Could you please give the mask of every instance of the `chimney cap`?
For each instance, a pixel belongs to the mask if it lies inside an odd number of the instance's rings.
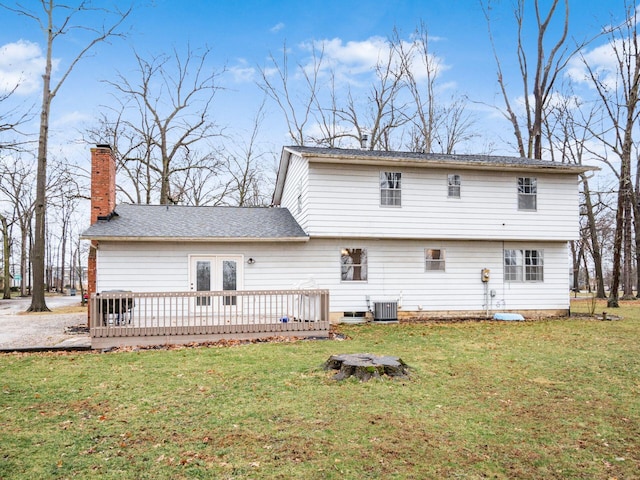
[[[111,146],[108,144],[98,144],[97,143],[96,148],[106,148],[111,150]]]

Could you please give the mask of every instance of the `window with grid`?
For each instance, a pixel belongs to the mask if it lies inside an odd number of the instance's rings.
[[[457,174],[448,174],[448,198],[460,198],[461,190],[461,176]]]
[[[426,249],[425,256],[425,267],[426,271],[445,271],[445,250],[441,249]]]
[[[539,282],[543,282],[543,258],[542,251],[536,250],[524,250],[525,276],[525,281]]]
[[[401,206],[401,177],[403,175],[399,172],[380,172],[380,206]]]
[[[507,282],[540,282],[544,281],[544,273],[543,250],[526,250],[506,249],[504,252],[504,280]]]
[[[343,248],[341,251],[341,281],[367,281],[367,254],[366,249],[358,248]]]
[[[518,177],[518,209],[521,210],[535,211],[537,208],[537,179],[530,177]]]

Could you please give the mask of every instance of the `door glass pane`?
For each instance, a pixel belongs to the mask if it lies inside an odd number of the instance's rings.
[[[236,261],[226,260],[222,262],[222,274],[223,290],[237,290],[237,268]],[[224,296],[224,305],[236,305],[236,296]]]
[[[224,260],[223,263],[223,290],[236,290],[236,262],[232,261]]]
[[[196,291],[211,291],[211,261],[196,261]],[[197,297],[196,301],[198,306],[209,306],[212,298],[208,297]]]

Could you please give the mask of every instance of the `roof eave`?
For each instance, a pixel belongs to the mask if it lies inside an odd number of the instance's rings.
[[[290,162],[291,154],[294,153],[292,150],[287,147],[283,147],[279,166],[276,179],[276,183],[273,196],[272,197],[272,206],[280,206],[281,201],[285,182],[287,175],[288,169]]]
[[[176,237],[158,236],[160,237],[137,236],[81,235],[80,240],[113,241],[125,241],[138,242],[142,241],[151,242],[182,242],[205,243],[243,243],[290,242],[308,242],[309,236],[276,237]]]
[[[418,158],[394,157],[389,156],[379,157],[368,154],[364,149],[362,153],[344,152],[324,152],[299,150],[295,147],[283,147],[283,154],[285,150],[289,155],[295,154],[304,158],[309,162],[366,165],[391,165],[422,168],[452,168],[470,170],[520,171],[554,171],[560,173],[568,173],[577,174],[600,170],[600,167],[561,163],[548,161],[548,165],[544,164],[535,165],[523,163],[521,164],[479,161],[469,162],[431,158],[427,161]]]
[[[383,158],[350,156],[348,164],[353,165],[371,165],[376,166],[393,165],[407,167],[435,169],[440,168],[453,168],[463,170],[518,171],[524,171],[529,172],[534,171],[579,174],[594,170],[599,170],[599,167],[590,167],[578,165],[569,165],[549,162],[549,165],[536,165],[499,163],[487,162],[477,162],[469,163],[441,160],[430,160],[427,162],[415,159],[397,158]],[[345,157],[331,154],[324,155],[306,154],[305,158],[314,163],[345,164]]]

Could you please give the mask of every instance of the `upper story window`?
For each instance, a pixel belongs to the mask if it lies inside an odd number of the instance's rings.
[[[544,273],[543,250],[524,250],[508,249],[504,251],[504,280],[508,282],[542,282],[544,279]]]
[[[343,248],[341,251],[341,281],[366,281],[368,277],[367,272],[367,253],[366,249],[358,248]]]
[[[401,172],[380,172],[380,206],[401,206]]]
[[[532,177],[518,177],[518,210],[526,210],[535,211],[537,208],[537,179]]]
[[[457,174],[448,174],[448,198],[460,198],[461,190],[461,176]]]
[[[445,271],[445,249],[427,249],[425,253],[425,267],[426,271]]]

